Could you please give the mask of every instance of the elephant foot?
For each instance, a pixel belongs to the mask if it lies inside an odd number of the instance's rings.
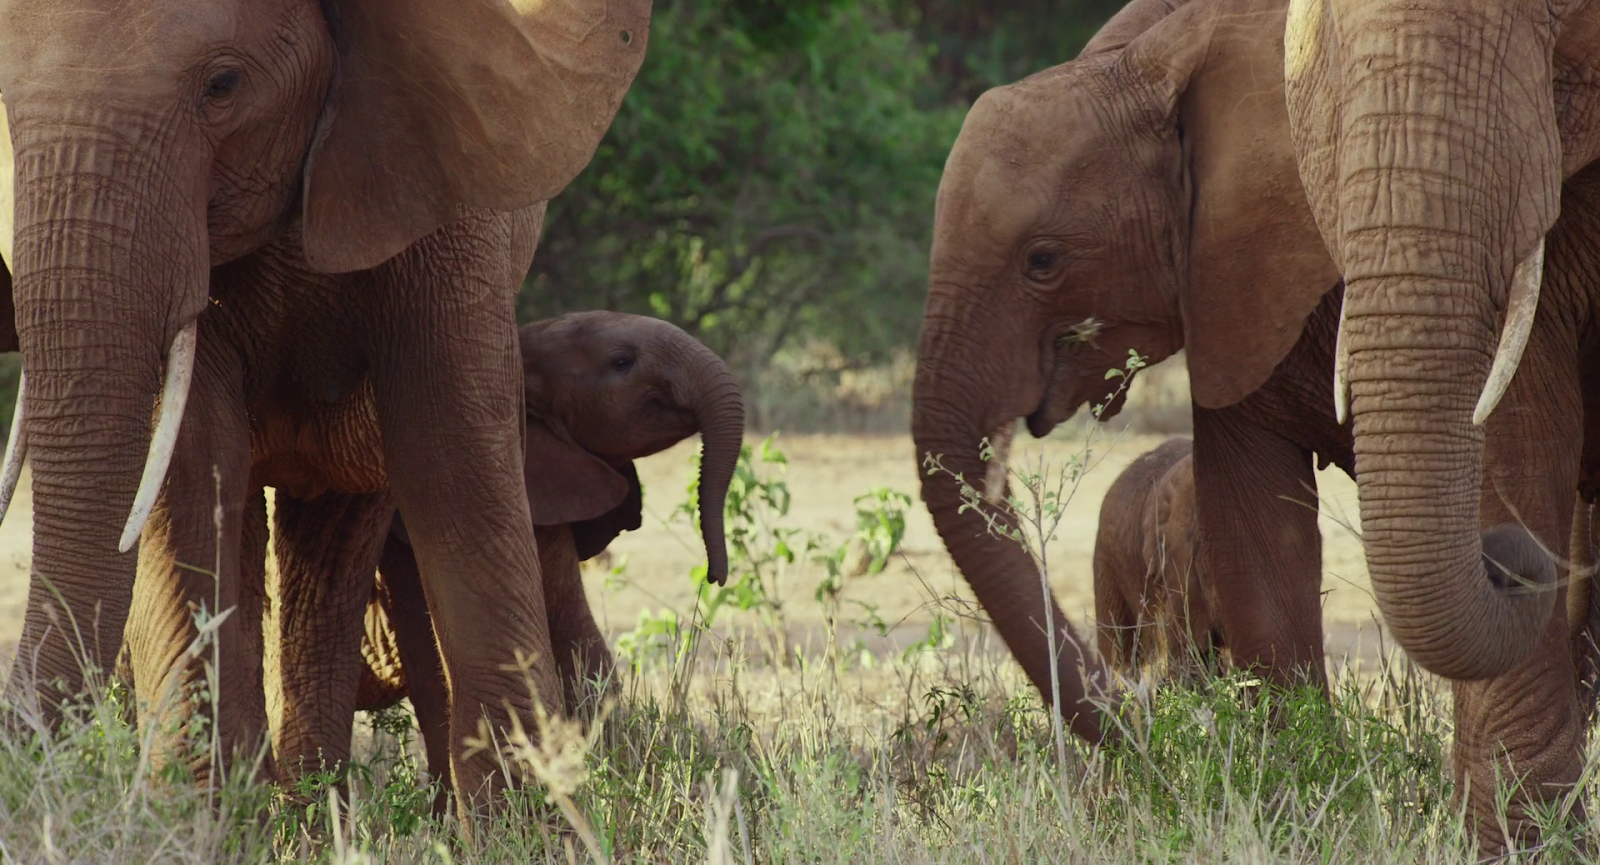
[[[1551,664],[1533,663],[1567,686],[1558,694],[1534,694],[1541,682],[1524,668],[1504,677],[1480,682],[1458,682],[1453,686],[1457,725],[1453,757],[1458,794],[1467,796],[1468,816],[1475,825],[1481,856],[1497,856],[1537,846],[1541,840],[1539,813],[1548,813],[1553,805],[1577,826],[1585,819],[1582,798],[1572,796],[1583,770],[1584,724],[1569,666],[1563,658],[1550,658]]]

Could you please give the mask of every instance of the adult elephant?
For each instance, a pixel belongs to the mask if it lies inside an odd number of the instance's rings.
[[[1106,372],[1122,369],[1131,349],[1156,362],[1186,348],[1194,403],[1194,472],[1205,568],[1216,579],[1220,631],[1234,658],[1278,683],[1323,682],[1319,541],[1312,454],[1352,471],[1348,432],[1331,414],[1331,374],[1340,278],[1321,244],[1298,181],[1286,128],[1281,79],[1284,4],[1267,0],[1208,0],[1180,6],[1149,0],[1129,5],[1075,61],[987,93],[973,106],[946,165],[937,200],[928,297],[914,390],[913,433],[919,459],[938,454],[946,467],[974,480],[991,474],[979,458],[979,442],[987,436],[1003,450],[1019,417],[1040,437],[1087,403],[1105,403],[1108,418],[1122,405]],[[1104,671],[1040,589],[1036,566],[1018,546],[990,532],[947,476],[925,475],[921,493],[951,554],[1010,649],[1048,703],[1056,680],[1061,708],[1080,737],[1097,742],[1106,732],[1091,700]],[[1046,631],[1053,620],[1064,648],[1053,665]]]
[[[6,477],[14,479],[23,452],[34,462],[34,566],[14,685],[32,681],[47,713],[84,686],[84,668],[108,670],[127,625],[136,670],[140,702],[156,709],[161,754],[209,768],[209,758],[168,735],[186,721],[204,670],[185,650],[197,633],[192,608],[246,610],[217,624],[220,700],[214,711],[224,753],[251,747],[266,725],[238,647],[252,617],[260,503],[247,493],[258,482],[349,495],[369,492],[380,470],[412,532],[451,678],[451,734],[459,746],[485,712],[497,726],[558,700],[525,492],[503,469],[522,465],[521,382],[512,299],[532,255],[543,205],[587,163],[644,56],[649,0],[509,4],[495,0],[281,0],[196,4],[166,0],[8,0],[0,5],[0,80],[15,150],[15,248],[9,251],[25,380]],[[357,434],[381,441],[382,463],[353,476],[330,457]],[[463,761],[457,747],[453,781],[472,799],[496,777],[492,754]],[[534,653],[536,696],[506,667],[520,648]],[[133,593],[136,546],[142,591]]]
[[[1600,38],[1600,6],[1590,2],[1295,0],[1286,29],[1285,85],[1298,163],[1319,229],[1347,282],[1338,392],[1354,416],[1363,534],[1375,594],[1396,641],[1424,667],[1455,681],[1457,775],[1469,790],[1486,853],[1532,834],[1526,807],[1565,794],[1581,773],[1584,718],[1569,642],[1573,637],[1562,601],[1574,484],[1587,504],[1600,493],[1595,391],[1600,362],[1593,349],[1595,157],[1600,154],[1600,89],[1593,83]],[[1507,839],[1492,814],[1497,783],[1520,779]]]
[[[608,675],[613,660],[590,611],[577,565],[601,552],[617,534],[642,525],[642,491],[633,462],[698,433],[704,442],[699,476],[700,520],[710,582],[725,582],[728,566],[723,527],[723,503],[741,450],[744,422],[743,398],[722,358],[679,328],[658,319],[612,312],[587,312],[531,323],[520,328],[527,429],[524,469],[512,478],[524,488],[538,542],[544,614],[567,705],[574,708],[588,681]],[[432,593],[419,576],[417,551],[406,523],[382,507],[344,509],[341,519],[320,521],[306,543],[286,544],[282,516],[277,531],[278,581],[273,597],[268,697],[277,700],[276,752],[280,765],[295,773],[348,759],[354,710],[382,708],[410,695],[435,779],[448,777],[451,746],[449,689],[438,649]],[[490,627],[492,605],[477,612],[479,627]],[[283,514],[286,502],[280,489],[276,509]],[[373,564],[381,570],[374,593]]]
[[[699,514],[710,582],[722,584],[729,569],[722,525],[725,495],[741,449],[744,416],[742,397],[722,359],[680,329],[658,319],[607,312],[573,314],[524,326],[522,336],[527,386],[529,443],[524,479],[538,539],[546,612],[569,711],[589,698],[592,685],[609,677],[613,661],[604,637],[595,623],[585,593],[578,563],[601,553],[618,534],[642,525],[642,490],[632,461],[659,452],[698,432],[703,443],[699,480]],[[401,520],[396,519],[385,542],[377,589],[365,614],[364,658],[355,709],[382,709],[409,695],[427,750],[430,774],[439,779],[448,769],[447,691],[410,541]],[[328,674],[322,656],[305,652],[320,637],[313,632],[291,635],[303,663],[291,672],[294,679],[314,683]],[[326,727],[325,755],[348,747],[352,717],[344,711]],[[362,664],[353,651],[338,661],[347,666]],[[298,723],[286,712],[285,726]],[[349,627],[324,620],[328,628]]]

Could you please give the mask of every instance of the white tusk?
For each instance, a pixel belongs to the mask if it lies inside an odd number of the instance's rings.
[[[998,504],[1003,499],[1007,478],[1007,463],[1011,446],[1015,431],[1015,420],[1002,423],[988,438],[993,454],[988,463],[985,480],[983,498],[990,505]]]
[[[1341,307],[1336,339],[1334,363],[1334,388],[1333,393],[1336,419],[1339,424],[1343,424],[1348,417],[1350,401],[1350,386],[1348,375],[1349,352],[1346,335],[1346,315],[1345,308],[1348,299],[1347,295],[1341,299]]]
[[[26,400],[26,375],[25,370],[20,376],[13,418],[5,453],[3,470],[0,470],[0,522],[4,519],[16,492],[27,451],[27,439],[25,426],[27,417]]]
[[[1545,243],[1542,238],[1533,252],[1515,268],[1507,306],[1505,324],[1489,375],[1473,415],[1473,425],[1482,425],[1495,409],[1511,383],[1531,334],[1537,308],[1543,273]]]
[[[127,552],[139,538],[158,497],[177,443],[177,438],[192,380],[196,354],[197,321],[191,321],[176,336],[168,353],[166,375],[154,432],[139,488],[119,545],[119,551]]]

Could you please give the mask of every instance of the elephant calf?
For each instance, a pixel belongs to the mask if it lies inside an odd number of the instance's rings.
[[[609,673],[613,659],[588,607],[578,563],[601,553],[620,532],[638,528],[642,521],[642,491],[632,461],[663,450],[698,432],[704,437],[700,514],[711,582],[726,580],[727,563],[722,520],[727,481],[742,445],[743,399],[722,359],[677,327],[654,318],[594,311],[536,322],[521,328],[528,420],[524,479],[538,544],[549,632],[569,709],[583,699],[588,683]],[[396,515],[385,540],[375,591],[368,605],[357,709],[375,710],[411,696],[435,778],[448,773],[448,691],[413,550],[401,519]]]
[[[1212,667],[1223,640],[1211,613],[1216,604],[1214,586],[1204,570],[1199,549],[1191,439],[1173,438],[1136,459],[1114,482],[1102,503],[1093,561],[1098,640],[1101,655],[1124,672],[1164,660],[1172,667],[1192,669],[1191,660],[1204,659]]]

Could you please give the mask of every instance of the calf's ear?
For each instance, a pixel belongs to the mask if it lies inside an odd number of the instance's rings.
[[[575,523],[600,517],[620,505],[629,494],[629,480],[597,456],[576,444],[564,432],[554,429],[539,418],[530,416],[527,423],[524,476],[533,525],[549,526]]]

